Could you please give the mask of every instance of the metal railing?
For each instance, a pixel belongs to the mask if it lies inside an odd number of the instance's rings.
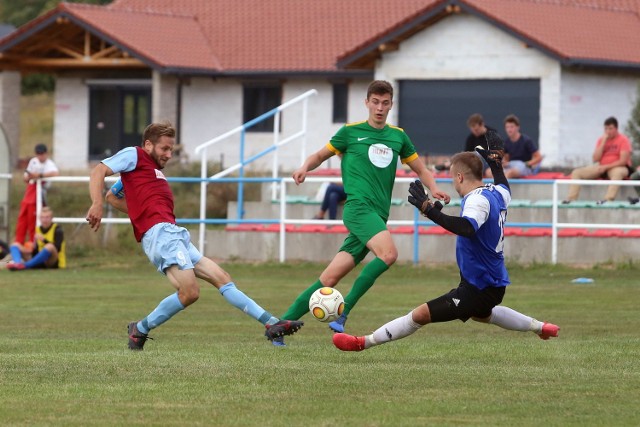
[[[186,177],[169,177],[167,182],[194,183],[276,183],[280,185],[278,218],[235,219],[219,218],[214,219],[200,218],[180,218],[175,221],[179,224],[197,224],[201,227],[211,224],[279,224],[279,260],[283,263],[286,259],[286,225],[321,224],[331,225],[342,224],[341,220],[292,219],[287,217],[287,185],[295,182],[290,178],[208,178]],[[551,184],[553,189],[552,200],[552,223],[531,222],[509,223],[511,227],[552,227],[552,255],[551,260],[552,264],[557,264],[558,240],[558,229],[564,228],[611,229],[640,229],[640,224],[620,223],[587,223],[559,222],[558,216],[559,198],[559,186],[572,184],[600,186],[604,185],[637,186],[637,182],[628,180],[622,181],[593,180],[513,180],[509,182],[514,185],[523,184]],[[419,226],[433,225],[433,222],[424,219],[419,215],[417,210],[413,209],[413,220],[388,220],[388,226],[408,225],[413,226],[413,263],[419,263]],[[45,179],[51,182],[89,182],[89,176],[70,176],[62,177],[58,176]],[[64,217],[56,216],[53,221],[60,223],[86,223],[85,217]],[[308,176],[305,181],[309,183],[330,181],[339,182],[341,177],[324,177]],[[42,181],[37,179],[37,212],[39,217],[42,205]],[[107,224],[127,224],[131,222],[128,218],[103,218],[102,223]],[[394,181],[398,184],[404,184],[412,182],[415,178],[399,178]],[[450,183],[452,179],[446,178],[437,178],[437,183]],[[12,179],[11,174],[0,174],[0,179]],[[106,182],[115,182],[118,177],[107,177]],[[203,234],[199,242],[202,246],[204,239]]]
[[[273,152],[272,177],[273,181],[272,190],[273,199],[277,193],[277,179],[279,165],[278,152],[279,148],[297,139],[302,138],[301,151],[301,163],[306,159],[306,141],[308,106],[308,99],[318,93],[314,88],[294,98],[248,122],[231,130],[196,147],[195,154],[201,154],[201,180],[200,220],[206,219],[206,188],[208,181],[204,178],[208,177],[207,166],[207,148],[219,143],[236,134],[240,134],[239,157],[240,161],[234,165],[210,177],[211,179],[222,178],[238,170],[240,178],[244,178],[244,166],[268,154]],[[257,124],[270,118],[274,117],[273,145],[245,160],[245,144],[246,130]],[[302,102],[302,117],[301,130],[285,138],[280,140],[281,111]],[[242,218],[244,214],[244,180],[238,180],[238,218]],[[199,229],[199,250],[204,253],[205,231],[205,223],[202,222]]]
[[[562,223],[558,221],[558,206],[560,202],[558,194],[560,185],[566,185],[577,184],[583,186],[587,185],[604,186],[614,185],[627,186],[639,186],[638,182],[626,180],[563,180],[553,180],[553,188],[552,225],[552,253],[551,260],[552,264],[557,264],[558,240],[558,229],[563,228],[612,229],[640,229],[640,224],[623,224],[601,223],[572,223],[568,222]]]

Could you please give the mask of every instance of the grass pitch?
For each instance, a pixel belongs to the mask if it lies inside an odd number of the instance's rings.
[[[512,282],[503,304],[542,320],[549,320],[561,326],[560,338],[544,342],[531,333],[511,332],[473,322],[430,325],[406,339],[359,353],[342,353],[333,347],[327,325],[305,316],[306,326],[288,341],[285,349],[268,345],[261,325],[229,306],[213,288],[203,285],[200,301],[153,332],[144,352],[127,351],[126,324],[149,313],[172,290],[168,282],[140,255],[84,257],[66,271],[0,272],[0,425],[116,426],[120,425],[199,426],[330,426],[507,425],[532,426],[639,425],[640,369],[639,267],[633,265],[577,269],[544,265],[510,268]],[[457,268],[396,265],[384,274],[353,311],[346,329],[361,335],[457,285]],[[313,282],[324,266],[313,264],[225,264],[239,287],[274,314],[281,314],[301,289]],[[569,282],[580,275],[595,278],[594,285],[574,285]],[[338,288],[345,294],[356,275],[351,274]]]

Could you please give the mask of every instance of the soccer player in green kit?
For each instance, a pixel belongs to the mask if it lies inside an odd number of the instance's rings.
[[[385,123],[393,102],[393,87],[386,81],[376,80],[369,85],[365,105],[369,113],[368,120],[345,125],[333,136],[328,144],[307,158],[301,167],[294,171],[292,176],[297,185],[305,181],[306,174],[334,155],[341,155],[342,178],[347,198],[343,211],[343,221],[349,232],[339,251],[317,280],[300,294],[282,317],[287,320],[297,320],[309,311],[308,301],[314,291],[324,286],[333,287],[371,252],[376,256],[365,266],[345,298],[345,308],[340,318],[328,325],[334,332],[343,332],[347,317],[357,302],[383,273],[396,261],[398,254],[397,249],[386,226],[390,210],[392,190],[394,185],[398,158],[410,167],[435,198],[450,202],[450,197],[438,189],[434,177],[419,158],[410,139],[402,129]],[[275,339],[274,345],[284,346],[284,339]]]

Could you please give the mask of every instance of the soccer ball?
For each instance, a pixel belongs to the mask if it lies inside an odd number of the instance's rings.
[[[309,301],[309,309],[314,318],[322,322],[328,322],[337,319],[342,313],[344,309],[344,299],[341,293],[336,289],[329,287],[322,287],[313,293]]]

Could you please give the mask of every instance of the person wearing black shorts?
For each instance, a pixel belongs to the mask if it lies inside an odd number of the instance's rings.
[[[457,153],[451,160],[451,173],[454,187],[462,199],[460,216],[450,216],[441,212],[442,205],[438,201],[434,204],[426,194],[421,183],[417,181],[410,185],[408,200],[432,221],[457,235],[456,256],[461,278],[460,286],[439,297],[422,304],[407,314],[390,321],[367,336],[355,336],[339,332],[333,336],[334,345],[342,351],[359,351],[409,336],[428,323],[446,322],[458,319],[464,322],[471,318],[476,321],[496,325],[505,329],[519,331],[532,331],[544,340],[558,336],[559,326],[549,323],[544,323],[504,306],[499,305],[503,299],[506,287],[510,282],[504,261],[504,227],[508,207],[511,197],[509,184],[501,165],[503,145],[498,144],[497,149],[488,142],[489,150],[478,150],[490,166],[494,177],[494,184],[484,185],[482,181],[483,162],[474,152]]]

